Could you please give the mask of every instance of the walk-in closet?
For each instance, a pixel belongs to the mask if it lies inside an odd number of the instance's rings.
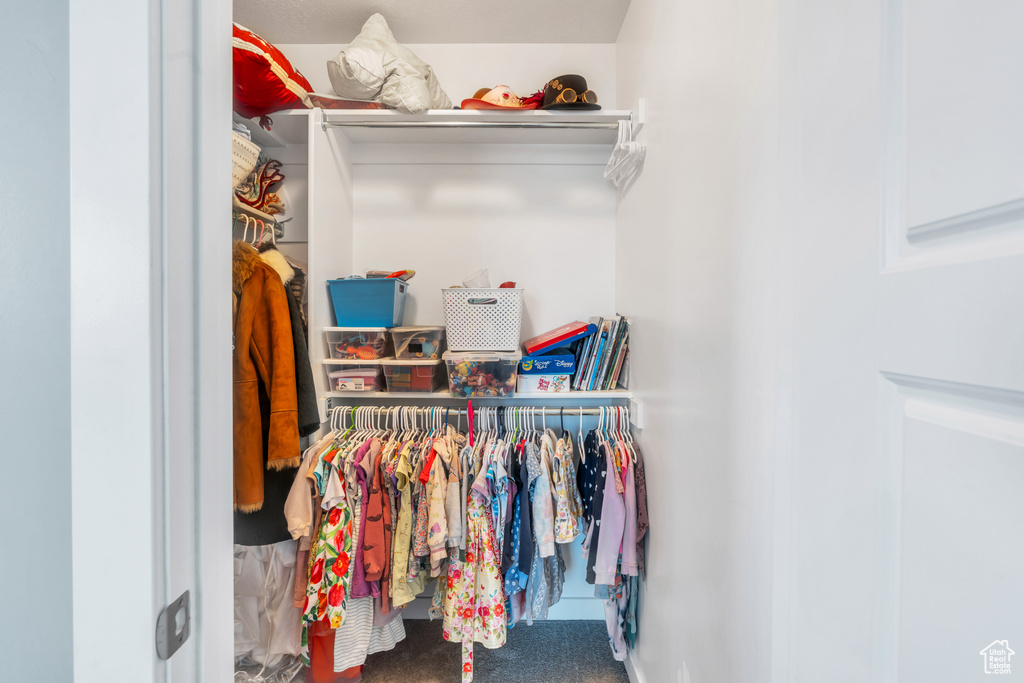
[[[1024,363],[1020,293],[1024,291],[1024,46],[1020,0],[559,0],[41,0],[5,6],[0,151],[0,351],[0,515],[8,535],[0,560],[2,680],[42,683],[438,683],[749,683],[970,681],[1020,677],[1024,590],[1018,530],[1024,522]]]
[[[644,458],[631,430],[640,429],[643,409],[629,381],[629,355],[643,352],[626,314],[615,310],[618,200],[643,170],[643,100],[618,106],[613,44],[541,41],[544,31],[508,28],[511,45],[451,41],[434,25],[412,30],[409,50],[431,66],[426,82],[452,103],[441,109],[436,91],[427,111],[412,111],[405,100],[388,100],[388,84],[374,103],[349,102],[342,71],[358,59],[367,33],[411,28],[422,10],[406,7],[371,17],[351,46],[316,42],[325,33],[293,17],[276,22],[266,4],[236,3],[235,50],[244,59],[272,44],[274,61],[308,79],[314,105],[266,112],[247,109],[236,75],[235,128],[237,184],[232,210],[236,271],[249,262],[242,243],[282,277],[307,345],[294,355],[312,368],[312,388],[297,374],[299,427],[306,453],[300,462],[267,454],[263,499],[251,496],[249,480],[235,511],[236,680],[476,680],[627,681],[628,650],[636,644],[647,522]],[[386,300],[381,320],[367,318],[363,287],[379,286]],[[280,412],[265,398],[262,432],[270,445],[284,431],[268,417]],[[325,490],[330,473],[349,483],[347,500],[330,502]],[[622,12],[611,12],[598,22],[607,35],[617,34]],[[320,420],[303,417],[303,392],[309,397]],[[253,299],[245,283],[234,286],[241,302]],[[613,482],[603,522],[604,482]],[[450,507],[431,507],[446,489]],[[306,476],[323,480],[310,497]],[[486,494],[475,511],[477,488]]]

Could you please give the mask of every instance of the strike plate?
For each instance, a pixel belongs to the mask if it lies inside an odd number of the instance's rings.
[[[190,593],[187,589],[179,598],[165,608],[158,617],[156,632],[156,644],[158,656],[164,660],[169,659],[186,641],[190,634]]]

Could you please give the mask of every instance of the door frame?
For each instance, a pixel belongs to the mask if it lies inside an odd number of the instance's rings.
[[[152,0],[148,2],[69,0],[71,225],[71,302],[72,550],[71,575],[75,681],[229,681],[233,671],[231,482],[230,239],[226,217],[230,162],[231,79],[230,40],[231,3],[226,0]],[[158,612],[186,589],[191,590],[191,637],[170,660],[156,656],[155,629]]]

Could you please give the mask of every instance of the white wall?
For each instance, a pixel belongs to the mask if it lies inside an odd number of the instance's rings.
[[[454,165],[429,163],[395,165],[355,164],[353,174],[353,271],[415,269],[405,318],[407,324],[445,324],[440,289],[458,283],[477,270],[488,268],[492,287],[511,280],[524,289],[523,339],[572,321],[614,312],[615,194],[602,177],[601,165]]]
[[[549,79],[568,73],[578,73],[586,78],[590,89],[595,90],[604,108],[613,108],[616,98],[615,44],[481,44],[414,44],[408,46],[415,54],[432,66],[442,87],[456,106],[481,88],[507,84],[516,94],[525,97],[541,89]],[[345,45],[283,44],[278,46],[289,60],[308,80],[316,92],[333,95],[325,63],[340,52]]]
[[[5,523],[5,549],[0,554],[0,586],[4,596],[0,616],[0,648],[5,653],[2,679],[62,683],[72,679],[72,633],[70,617],[73,567],[69,552],[71,542],[70,397],[67,389],[70,372],[69,293],[69,212],[68,1],[47,0],[5,7],[4,29],[9,38],[0,43],[0,62],[11,66],[1,78],[5,92],[19,94],[0,110],[0,195],[5,209],[0,224],[0,309],[3,318],[0,327],[0,426],[4,472],[0,479],[0,517]],[[27,102],[46,103],[42,109]]]
[[[649,565],[634,666],[646,682],[744,683],[767,680],[770,671],[774,417],[777,329],[774,272],[776,133],[777,9],[774,3],[658,0],[633,0],[617,44],[617,84],[620,103],[647,97],[647,122],[640,138],[647,144],[647,163],[637,183],[619,203],[615,307],[633,321],[631,342],[643,353],[632,357],[632,382],[645,406],[645,425],[641,438],[646,458],[650,517]]]

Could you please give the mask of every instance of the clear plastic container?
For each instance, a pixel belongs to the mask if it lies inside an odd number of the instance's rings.
[[[396,359],[435,359],[440,360],[447,347],[445,330],[445,326],[411,326],[391,329],[391,331]]]
[[[422,360],[397,359],[381,361],[385,375],[389,392],[402,393],[408,392],[423,393],[434,392],[444,384],[445,378],[444,371],[445,365],[439,357],[435,360],[426,359]]]
[[[328,391],[337,392],[365,392],[386,391],[386,385],[380,361],[345,360],[323,360],[323,366],[326,377]]]
[[[374,360],[390,356],[390,338],[388,334],[388,328],[380,327],[334,327],[324,329],[324,335],[328,348],[330,358],[335,359],[358,360]]]
[[[442,355],[446,363],[449,386],[453,397],[460,398],[483,397],[511,397],[515,392],[517,373],[522,354],[517,352],[461,352],[447,351]]]

